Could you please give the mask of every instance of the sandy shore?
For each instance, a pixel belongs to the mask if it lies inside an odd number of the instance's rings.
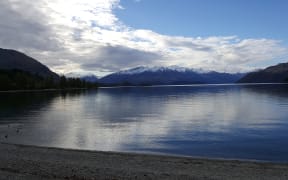
[[[216,179],[223,180],[240,179],[247,180],[251,179],[268,180],[275,179],[280,180],[288,179],[288,165],[282,164],[251,162],[224,160],[215,160],[201,159],[182,157],[177,157],[153,155],[146,155],[126,153],[100,152],[71,150],[18,145],[13,145],[0,143],[0,179],[25,179],[30,180],[37,179],[116,179],[174,179],[188,179],[201,180],[205,179],[209,180]]]

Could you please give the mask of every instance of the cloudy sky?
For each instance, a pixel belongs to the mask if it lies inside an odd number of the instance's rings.
[[[176,65],[195,68],[201,68],[226,72],[232,72],[247,71],[279,63],[288,61],[288,26],[287,22],[288,12],[288,1],[283,0],[191,0],[70,0],[0,0],[0,47],[19,50],[35,58],[45,64],[58,73],[79,72],[92,72],[101,76],[108,73],[137,66],[165,66]]]

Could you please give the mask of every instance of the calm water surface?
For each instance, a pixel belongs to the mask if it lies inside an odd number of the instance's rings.
[[[67,148],[112,151],[121,151],[155,153],[161,153],[218,158],[250,159],[288,162],[288,85],[252,85],[248,86],[232,85],[220,85],[204,86],[145,87],[105,88],[96,90],[61,92],[7,93],[0,93],[0,141],[5,142]]]

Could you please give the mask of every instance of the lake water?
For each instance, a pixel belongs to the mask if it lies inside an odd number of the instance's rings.
[[[160,153],[190,156],[221,158],[244,159],[284,162],[288,162],[288,85],[201,85],[197,86],[174,86],[150,87],[101,88],[96,90],[59,92],[0,93],[0,141],[4,142],[65,148],[131,152]]]

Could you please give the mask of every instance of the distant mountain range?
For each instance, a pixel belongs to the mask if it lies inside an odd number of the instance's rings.
[[[238,73],[234,74],[211,71],[206,71],[202,69],[194,69],[175,66],[161,67],[145,67],[143,66],[117,72],[113,73],[101,78],[99,78],[93,74],[73,73],[65,74],[69,78],[79,78],[87,82],[94,83],[96,82],[103,86],[119,86],[134,85],[138,86],[145,85],[174,85],[197,84],[221,84],[238,82],[239,83],[277,83],[288,82],[288,63],[282,63],[259,71],[246,74]],[[25,72],[44,78],[44,79],[51,78],[59,82],[61,81],[61,77],[49,69],[49,68],[38,61],[20,52],[14,50],[0,49],[0,68],[2,80],[9,78],[9,82],[13,81],[11,74],[16,73],[21,73],[28,78],[32,78],[29,74],[25,74]],[[6,73],[10,74],[9,77]],[[35,80],[36,83],[37,78]]]
[[[285,83],[287,82],[288,84],[288,63],[283,63],[273,66],[271,66],[263,70],[261,70],[254,72],[249,73],[238,81],[238,83]]]
[[[175,66],[171,66],[167,67],[139,67],[126,70],[118,72],[111,74],[99,79],[99,83],[106,86],[115,85],[174,85],[197,84],[216,84],[229,83],[233,83],[237,81],[244,76],[244,74],[236,73],[238,74],[221,73],[213,71],[205,71],[201,69],[194,69],[186,68]]]
[[[1,49],[0,47],[0,70],[20,70],[44,77],[52,77],[56,79],[59,78],[58,74],[52,72],[49,68],[38,61],[28,56],[23,53],[13,50]]]

